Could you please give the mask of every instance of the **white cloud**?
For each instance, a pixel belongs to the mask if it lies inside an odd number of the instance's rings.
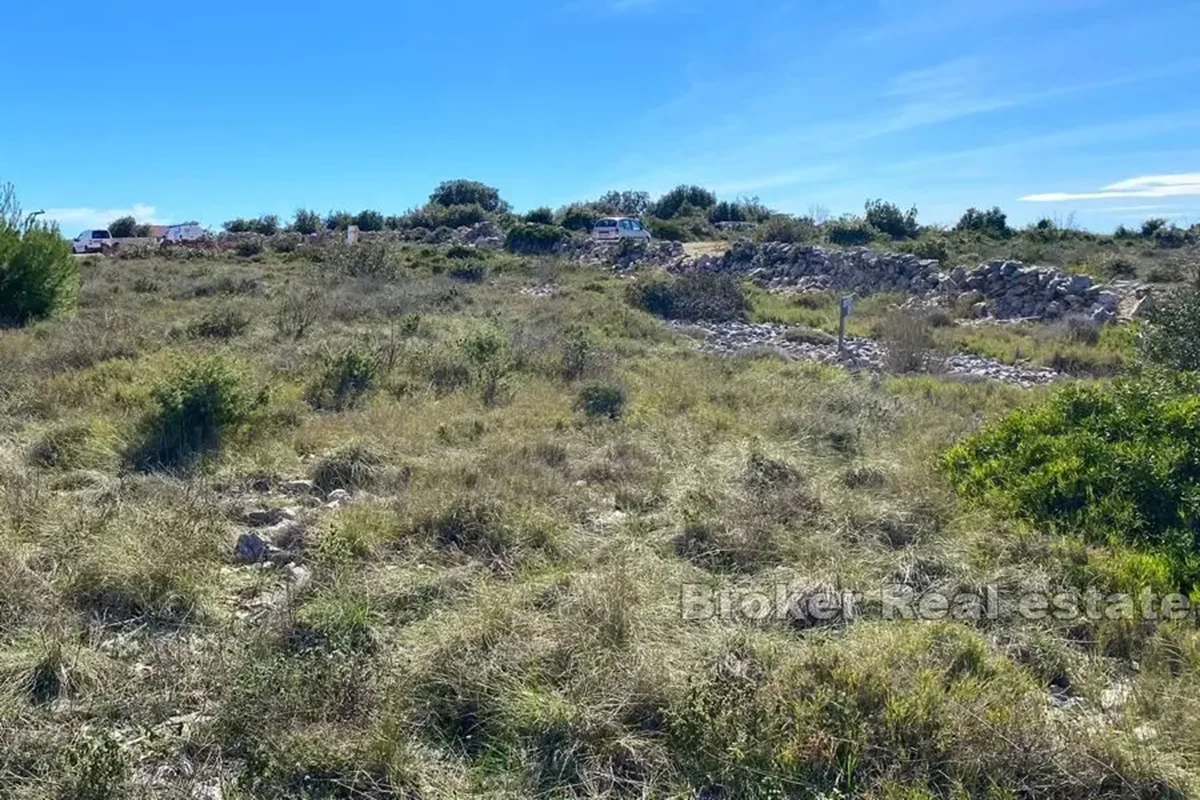
[[[87,207],[65,208],[50,208],[45,210],[43,219],[56,221],[64,233],[80,230],[103,228],[116,219],[126,216],[132,216],[141,224],[165,224],[165,221],[157,216],[157,208],[152,205],[136,203],[129,207],[101,209]]]
[[[1120,198],[1154,198],[1200,196],[1200,173],[1176,173],[1133,177],[1107,185],[1096,191],[1074,192],[1056,192],[1032,194],[1021,197],[1020,200],[1028,202],[1055,202],[1097,200]]]

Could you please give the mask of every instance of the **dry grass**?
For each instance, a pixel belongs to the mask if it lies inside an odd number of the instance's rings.
[[[18,377],[0,371],[0,768],[0,797],[181,797],[217,785],[225,798],[346,797],[1160,797],[1193,793],[1200,764],[1200,638],[1193,627],[1001,622],[888,623],[869,602],[854,616],[815,626],[795,619],[683,619],[680,598],[685,584],[727,589],[802,587],[811,593],[896,582],[922,590],[984,586],[1060,588],[1099,569],[1105,556],[961,507],[930,467],[935,454],[988,417],[1029,401],[1031,395],[1002,385],[949,383],[928,375],[879,379],[770,358],[708,358],[623,300],[623,281],[552,262],[491,258],[483,284],[453,281],[438,248],[401,248],[389,254],[395,277],[327,277],[302,253],[246,261],[88,261],[80,316],[0,334],[0,364],[22,364]],[[120,460],[152,406],[150,391],[179,358],[218,353],[239,363],[265,393],[260,426],[193,471],[171,477],[124,473]],[[344,411],[312,409],[303,399],[327,352],[364,344],[390,352],[377,388]],[[296,505],[304,527],[289,543],[302,567],[236,565],[232,553],[245,509]],[[262,311],[236,337],[166,337],[179,320],[202,319],[234,302]],[[301,477],[352,494],[351,504],[334,511],[316,497],[279,495],[282,481]],[[577,408],[580,391],[599,382],[623,388],[618,418]],[[1127,681],[1134,699],[1116,709],[1100,704],[1106,690]],[[553,297],[528,297],[519,288],[551,280],[564,288]],[[1064,685],[1079,703],[1058,709],[1050,690]],[[301,316],[299,298],[320,294],[321,313]],[[498,336],[503,346],[485,359],[479,336]]]

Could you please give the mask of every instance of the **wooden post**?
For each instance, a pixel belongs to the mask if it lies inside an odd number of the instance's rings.
[[[839,357],[843,356],[845,351],[845,333],[846,321],[851,311],[852,296],[845,296],[841,298],[839,323],[838,344],[838,351]]]

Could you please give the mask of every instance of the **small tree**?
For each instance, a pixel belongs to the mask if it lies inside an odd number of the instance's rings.
[[[865,204],[865,217],[868,224],[877,230],[890,236],[894,239],[913,238],[920,232],[917,222],[917,210],[915,205],[906,212],[901,212],[898,206],[880,199],[868,200]]]
[[[78,265],[72,256],[70,246],[62,237],[56,225],[22,220],[21,210],[12,184],[0,185],[0,325],[23,325],[73,305],[78,292]]]
[[[525,222],[538,224],[553,225],[555,220],[553,211],[547,207],[540,207],[532,210],[525,214],[523,218]]]
[[[606,192],[594,204],[608,215],[639,216],[645,213],[651,205],[648,192],[631,190],[619,191],[613,191]]]
[[[138,226],[136,219],[132,216],[123,216],[111,222],[108,227],[111,236],[115,238],[132,238],[137,236]]]
[[[380,212],[371,210],[363,210],[354,217],[354,223],[361,231],[370,232],[383,230],[385,226],[385,218]]]
[[[437,205],[447,206],[477,204],[490,214],[510,211],[509,204],[502,200],[497,189],[477,181],[457,179],[440,183],[430,197],[430,202]]]
[[[348,212],[342,211],[331,211],[326,216],[324,220],[324,228],[331,231],[339,231],[344,230],[354,223],[354,216]]]
[[[315,211],[303,209],[297,209],[294,215],[293,221],[291,225],[292,230],[298,233],[308,235],[317,233],[322,227],[323,223],[321,217]]]
[[[682,185],[671,190],[664,195],[650,207],[650,213],[661,219],[671,219],[680,214],[686,205],[696,209],[706,210],[716,205],[717,199],[714,193],[702,187],[694,185]]]
[[[1200,279],[1192,286],[1152,305],[1141,341],[1141,353],[1148,361],[1181,370],[1200,371]]]
[[[1141,228],[1142,236],[1148,238],[1154,237],[1156,233],[1167,225],[1167,221],[1162,218],[1152,218],[1144,221]]]
[[[980,210],[971,206],[962,216],[954,228],[959,231],[969,231],[982,233],[991,236],[1006,236],[1009,232],[1006,216],[999,207],[995,206],[988,210]]]

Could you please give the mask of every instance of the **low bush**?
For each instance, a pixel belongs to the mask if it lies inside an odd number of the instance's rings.
[[[234,249],[236,255],[246,258],[254,257],[263,253],[264,249],[262,241],[255,239],[249,239],[237,243]]]
[[[726,321],[745,318],[750,305],[743,286],[735,275],[695,271],[674,279],[657,278],[630,284],[627,290],[627,299],[630,304],[666,319]]]
[[[1180,585],[1192,588],[1200,574],[1196,532],[1200,527],[1200,512],[1193,499],[1200,494],[1200,375],[1151,373],[1141,377],[1119,380],[1111,387],[1069,386],[1041,404],[1015,412],[947,451],[940,466],[960,493],[1049,529],[1077,534],[1094,543],[1140,547],[1169,556]]]
[[[375,353],[356,347],[349,347],[340,353],[327,358],[321,374],[309,387],[306,393],[306,400],[313,408],[321,410],[343,411],[355,407],[375,388],[380,372],[379,360]]]
[[[78,266],[69,245],[61,236],[56,226],[42,224],[22,225],[20,219],[21,212],[15,201],[11,186],[0,186],[0,326],[20,326],[74,306],[79,288]]]
[[[652,215],[663,220],[668,220],[678,216],[685,216],[688,208],[703,210],[707,211],[718,203],[714,193],[702,187],[681,185],[667,192],[650,206],[649,210]]]
[[[1200,285],[1179,291],[1163,299],[1154,298],[1141,341],[1141,351],[1144,358],[1150,362],[1183,370],[1200,371]]]
[[[454,280],[471,283],[477,283],[482,281],[486,277],[487,269],[484,264],[476,262],[456,265],[448,270],[447,275]]]
[[[826,236],[830,243],[841,246],[864,246],[871,243],[876,231],[860,218],[846,216],[829,222],[825,226]]]
[[[133,464],[142,469],[184,467],[200,457],[216,451],[227,436],[248,427],[266,397],[249,391],[242,373],[230,360],[218,356],[185,364],[153,391],[154,410],[144,420],[141,440],[132,455]]]
[[[796,243],[814,241],[820,236],[816,224],[810,219],[806,217],[792,217],[785,215],[776,215],[769,218],[758,230],[758,237],[765,242],[773,242]]]
[[[920,230],[917,223],[917,210],[915,206],[911,208],[906,212],[902,212],[895,204],[878,199],[867,201],[865,205],[865,216],[867,224],[873,228],[895,239],[915,238]]]
[[[603,417],[615,420],[620,418],[623,414],[627,399],[625,390],[620,386],[609,384],[599,384],[586,387],[579,393],[576,402],[576,408],[592,418],[598,418]]]
[[[321,459],[315,467],[312,478],[313,482],[320,491],[327,494],[335,490],[340,489],[351,492],[371,487],[379,479],[384,463],[382,456],[371,448],[360,443],[349,443]]]
[[[510,229],[505,237],[505,247],[511,252],[525,254],[542,254],[551,252],[567,238],[567,232],[562,227],[535,223],[521,223]]]
[[[913,241],[905,243],[898,248],[901,252],[910,253],[924,259],[934,259],[945,265],[950,259],[949,243],[945,237],[939,234],[930,234],[921,236]]]
[[[926,370],[930,365],[930,355],[934,345],[932,334],[927,319],[918,314],[897,310],[889,313],[879,327],[878,335],[886,349],[885,366],[890,372],[897,373],[916,372]]]
[[[241,335],[249,327],[251,320],[246,313],[236,308],[226,307],[212,311],[193,321],[187,326],[187,334],[191,338],[228,339]]]
[[[553,225],[555,222],[554,212],[548,207],[540,207],[527,212],[523,217],[523,221],[527,223]]]

